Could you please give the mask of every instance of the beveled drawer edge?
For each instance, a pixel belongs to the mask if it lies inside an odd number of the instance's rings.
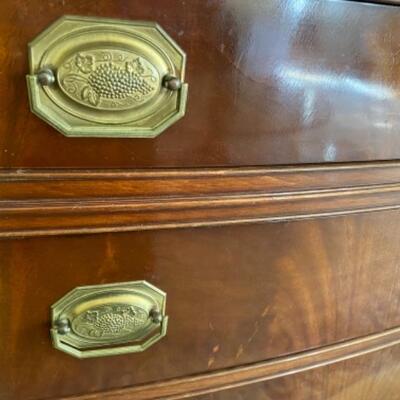
[[[112,172],[86,171],[79,172],[59,171],[48,173],[37,171],[0,173],[0,238],[130,231],[228,225],[241,223],[272,222],[336,216],[377,211],[400,209],[400,162],[386,162],[328,166],[281,167],[277,168],[250,168],[205,170],[145,171]]]
[[[317,368],[371,353],[396,345],[400,343],[400,326],[380,333],[327,346],[317,349],[254,364],[232,368],[220,371],[207,373],[128,388],[98,393],[59,398],[58,400],[92,400],[96,399],[111,400],[139,400],[162,399],[172,400],[186,398],[242,386],[273,379]]]

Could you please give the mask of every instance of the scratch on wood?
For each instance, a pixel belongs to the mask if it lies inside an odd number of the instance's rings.
[[[244,352],[244,346],[241,344],[238,349],[235,357],[237,359],[241,357]]]

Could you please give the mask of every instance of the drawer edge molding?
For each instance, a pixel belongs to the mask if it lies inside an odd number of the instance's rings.
[[[299,353],[245,366],[236,367],[220,371],[207,373],[150,384],[98,393],[60,398],[56,400],[92,400],[96,399],[109,400],[134,400],[166,399],[171,400],[191,397],[247,385],[290,375],[328,365],[364,355],[400,344],[400,326],[380,333],[327,346],[314,350]]]
[[[376,211],[393,210],[400,208],[400,163],[383,163],[322,166],[196,170],[107,171],[22,171],[0,172],[0,237],[18,237],[132,231],[227,225],[240,223],[273,222],[336,216]]]
[[[289,221],[316,218],[339,216],[370,212],[395,210],[400,208],[400,184],[356,188],[345,190],[335,190],[313,191],[280,195],[257,195],[227,196],[215,198],[168,199],[162,198],[156,200],[146,201],[112,199],[105,201],[101,199],[87,201],[83,200],[64,202],[55,201],[15,202],[3,202],[0,206],[0,238],[42,236],[74,234],[86,234],[151,230],[220,226],[236,224]]]

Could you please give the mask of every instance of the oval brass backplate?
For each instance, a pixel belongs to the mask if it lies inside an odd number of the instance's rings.
[[[30,101],[32,111],[66,136],[115,137],[155,137],[185,114],[188,85],[184,83],[185,61],[185,54],[160,26],[152,22],[130,21],[70,16],[64,16],[54,23],[29,44],[30,73],[27,78]]]
[[[54,347],[78,358],[86,358],[122,354],[143,351],[166,335],[168,318],[165,314],[166,294],[146,281],[135,281],[123,283],[77,287],[54,304],[51,308],[52,323],[51,332]]]

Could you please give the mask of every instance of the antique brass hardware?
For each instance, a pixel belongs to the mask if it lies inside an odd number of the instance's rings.
[[[31,111],[67,136],[114,137],[138,137],[151,138],[156,136],[183,116],[185,112],[188,86],[184,81],[186,55],[159,25],[151,22],[131,21],[69,16],[65,16],[56,21],[29,44],[30,72],[27,79]]]
[[[51,307],[51,316],[52,320],[51,335],[54,347],[78,358],[84,358],[105,356],[137,352],[143,351],[166,335],[168,318],[165,314],[166,294],[146,281],[136,281],[132,282],[78,287],[68,293]]]
[[[54,83],[56,79],[52,70],[53,69],[48,68],[44,68],[37,72],[37,79],[40,84],[44,86],[50,85]]]

